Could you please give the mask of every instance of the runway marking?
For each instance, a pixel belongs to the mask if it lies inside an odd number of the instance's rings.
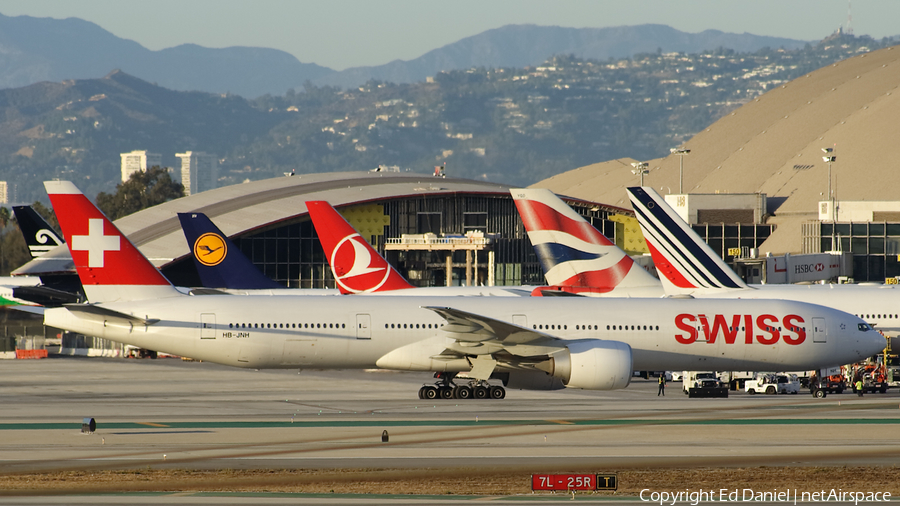
[[[264,421],[244,422],[229,421],[215,422],[173,422],[164,424],[151,422],[117,422],[109,423],[97,422],[97,431],[110,430],[140,429],[149,426],[163,428],[186,429],[287,428],[358,428],[375,427],[379,428],[402,427],[467,427],[510,426],[543,426],[554,425],[587,426],[669,425],[868,425],[900,425],[900,418],[835,418],[807,419],[803,418],[759,419],[711,419],[707,420],[662,418],[660,419],[611,419],[565,420],[463,420],[367,420]],[[81,422],[63,423],[39,422],[37,423],[0,423],[0,430],[81,430]]]

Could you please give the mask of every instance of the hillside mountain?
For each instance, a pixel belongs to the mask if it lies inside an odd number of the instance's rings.
[[[644,25],[603,28],[565,28],[556,26],[510,25],[490,30],[431,51],[418,58],[407,61],[397,60],[381,66],[352,68],[322,76],[314,80],[316,84],[352,87],[372,79],[395,83],[408,83],[420,81],[441,71],[483,67],[488,68],[524,67],[540,64],[555,55],[574,55],[579,58],[598,60],[627,58],[639,53],[672,52],[696,53],[705,50],[725,48],[740,52],[753,52],[765,47],[795,49],[803,47],[807,42],[792,39],[744,34],[735,34],[712,30],[694,34],[682,32],[664,25],[648,24]]]
[[[118,69],[145,80],[173,90],[190,91],[196,90],[214,93],[232,93],[251,98],[268,93],[279,94],[334,71],[318,65],[300,62],[290,54],[276,49],[240,47],[213,49],[187,44],[152,52],[132,40],[119,38],[95,24],[76,18],[58,19],[23,16],[11,17],[0,15],[0,88],[16,88],[43,81],[98,78]]]
[[[530,25],[510,25],[487,31],[431,51],[411,61],[395,61],[379,66],[350,68],[339,72],[311,63],[301,63],[292,55],[276,49],[244,47],[215,49],[189,44],[152,51],[131,40],[119,38],[95,24],[76,18],[58,19],[23,16],[11,17],[0,15],[0,89],[22,87],[39,82],[98,78],[116,69],[172,90],[236,94],[250,99],[266,94],[282,95],[289,89],[301,89],[307,80],[319,85],[335,85],[344,88],[356,87],[372,79],[400,84],[418,82],[439,72],[475,68],[505,68],[537,65],[555,55],[573,54],[579,58],[601,60],[629,57],[639,53],[672,52],[694,53],[721,47],[740,52],[752,52],[764,47],[793,49],[804,46],[804,41],[746,34],[732,34],[709,30],[696,34],[685,33],[663,25],[581,29]]]
[[[219,186],[278,176],[286,172],[307,173],[375,169],[428,172],[436,165],[446,165],[448,174],[525,186],[549,176],[600,161],[629,157],[639,160],[656,159],[741,105],[768,91],[825,65],[893,43],[839,34],[799,50],[767,49],[745,54],[722,48],[693,54],[648,52],[626,59],[597,61],[569,55],[554,56],[539,65],[521,68],[480,68],[437,73],[430,82],[396,84],[371,81],[351,89],[313,85],[278,96],[265,95],[251,101],[236,95],[173,91],[118,71],[99,79],[44,82],[20,88],[0,90],[0,180],[16,184],[15,200],[26,203],[44,196],[41,181],[54,178],[72,179],[89,194],[113,190],[119,179],[120,153],[143,149],[162,154],[164,166],[178,167],[177,152],[192,150],[215,153],[219,161]]]

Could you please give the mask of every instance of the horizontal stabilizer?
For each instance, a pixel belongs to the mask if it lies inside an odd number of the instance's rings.
[[[99,321],[118,321],[133,324],[148,325],[152,325],[160,321],[159,319],[142,318],[124,313],[100,306],[89,304],[67,304],[63,306],[73,313],[77,314],[79,317]]]

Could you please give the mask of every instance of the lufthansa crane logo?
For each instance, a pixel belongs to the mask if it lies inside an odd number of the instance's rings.
[[[203,265],[212,267],[221,263],[225,258],[227,254],[227,247],[225,241],[220,235],[213,233],[207,233],[202,235],[195,241],[193,251],[196,259]]]

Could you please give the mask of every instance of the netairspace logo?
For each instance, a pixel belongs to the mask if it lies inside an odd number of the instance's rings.
[[[840,489],[836,489],[813,491],[801,491],[797,489],[771,490],[760,491],[747,488],[742,489],[696,490],[686,489],[682,491],[653,491],[649,489],[642,489],[639,496],[641,501],[662,505],[688,504],[695,506],[701,503],[728,503],[751,502],[782,503],[791,504],[817,502],[843,502],[856,505],[862,503],[891,502],[891,492],[876,492],[844,491]]]

